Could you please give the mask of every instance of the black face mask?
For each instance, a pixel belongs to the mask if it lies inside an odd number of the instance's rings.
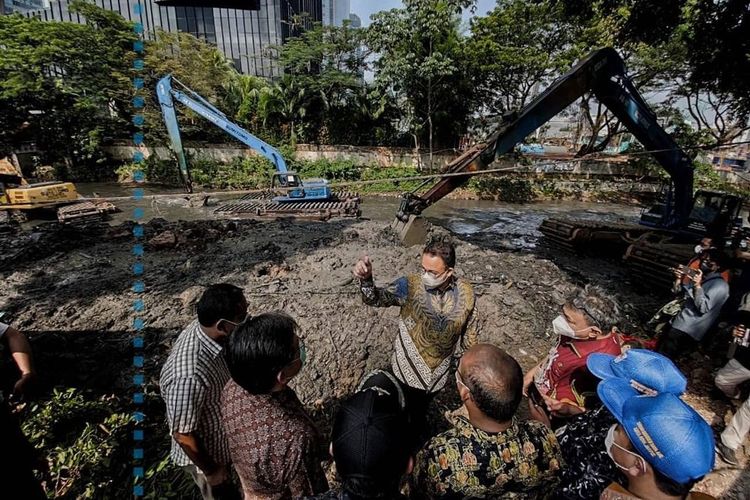
[[[704,275],[713,272],[713,266],[706,263],[707,262],[702,262],[704,263],[701,263],[700,268],[701,271]]]

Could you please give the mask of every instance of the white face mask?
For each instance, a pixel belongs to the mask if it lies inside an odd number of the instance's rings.
[[[626,449],[621,446],[615,442],[615,432],[618,424],[613,424],[609,429],[607,434],[605,438],[605,448],[608,455],[614,464],[619,468],[626,471],[630,468],[621,465],[616,461],[613,455],[611,449],[613,445],[617,447],[624,452],[634,456],[639,460],[644,461],[644,460],[641,456]]]
[[[554,333],[559,336],[563,336],[573,338],[578,338],[577,333],[582,332],[589,329],[589,328],[582,329],[577,331],[573,330],[563,315],[559,315],[553,320],[552,324]]]
[[[450,276],[450,272],[445,272],[439,277],[435,277],[432,273],[424,272],[422,276],[422,281],[426,289],[428,290],[437,288],[443,285]]]
[[[703,251],[703,247],[699,244],[700,245],[696,245],[694,249],[695,254],[699,254]]]

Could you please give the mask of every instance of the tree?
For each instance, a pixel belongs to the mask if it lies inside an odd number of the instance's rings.
[[[363,130],[352,129],[351,117],[359,103],[358,98],[366,87],[364,79],[369,51],[364,44],[365,29],[352,27],[348,21],[342,26],[326,26],[315,24],[297,36],[289,39],[284,45],[275,48],[278,62],[295,87],[302,89],[307,97],[305,116],[299,124],[306,140],[329,142],[352,142]],[[298,134],[295,130],[295,140]]]
[[[258,107],[259,114],[262,118],[264,128],[268,129],[274,126],[279,126],[284,137],[288,137],[292,145],[296,144],[299,137],[304,137],[306,133],[304,120],[313,104],[318,99],[325,102],[325,96],[318,92],[312,92],[293,77],[286,75],[279,81],[260,93]]]
[[[467,88],[462,56],[462,39],[459,32],[460,12],[474,5],[474,0],[404,0],[404,9],[395,9],[374,14],[368,33],[368,45],[379,55],[374,64],[376,83],[383,92],[393,92],[404,111],[405,125],[414,137],[415,148],[419,149],[421,140],[426,137],[428,143],[431,167],[435,139],[439,145],[456,145],[460,131],[464,131],[469,113],[468,99],[464,99]]]
[[[580,29],[576,37],[581,50],[607,45],[616,47],[625,58],[634,81],[642,91],[657,90],[668,103],[679,105],[697,128],[706,131],[708,140],[717,144],[731,141],[747,129],[750,112],[750,83],[742,76],[750,71],[750,12],[747,1],[726,0],[598,0],[590,2],[550,0],[562,6],[568,22]],[[581,153],[601,150],[619,128],[619,123],[602,113],[589,114],[588,121],[597,129],[592,138],[606,129],[604,140],[591,142],[582,148]],[[584,114],[594,108],[584,99],[582,105]]]
[[[466,44],[465,55],[475,91],[475,110],[480,116],[501,115],[523,107],[533,95],[571,66],[575,53],[571,48],[573,30],[562,19],[562,7],[545,2],[533,3],[522,0],[499,0],[496,7],[484,17],[476,18],[471,25],[471,35]]]
[[[150,89],[144,96],[146,101],[145,112],[147,137],[153,142],[166,142],[166,133],[159,105],[155,95],[156,82],[168,73],[172,75],[174,80],[185,85],[219,108],[223,107],[223,100],[230,85],[235,82],[238,75],[230,61],[214,46],[187,33],[170,33],[159,29],[155,34],[155,39],[146,44],[145,66],[149,70],[144,82],[145,88]],[[202,118],[197,117],[194,113],[181,107],[186,119],[181,119],[180,128],[186,139],[195,138],[225,141],[227,136],[216,127],[212,127]]]
[[[92,176],[95,172],[85,170],[105,160],[99,151],[100,142],[109,136],[127,131],[133,94],[131,76],[132,62],[134,58],[133,43],[136,39],[131,23],[125,21],[120,15],[84,2],[74,1],[70,7],[85,16],[86,24],[47,22],[18,15],[0,16],[0,114],[0,155],[6,154],[28,140],[45,147],[43,160],[52,162],[63,161],[69,169],[82,169],[81,174]]]

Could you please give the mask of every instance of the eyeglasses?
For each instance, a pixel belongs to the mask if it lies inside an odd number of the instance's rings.
[[[245,317],[242,321],[238,322],[236,322],[222,318],[220,318],[217,322],[217,324],[222,321],[233,325],[236,327],[240,327],[238,326],[242,325],[251,319],[252,319],[252,315],[248,312],[246,312],[246,316]]]
[[[421,270],[423,274],[428,274],[436,278],[440,277],[441,276],[446,273],[449,269],[444,270],[443,272],[439,272],[439,273],[434,271],[425,269],[424,267],[420,267]]]
[[[455,375],[455,376],[457,384],[463,386],[471,394],[471,390],[462,380],[459,372],[456,368]]]

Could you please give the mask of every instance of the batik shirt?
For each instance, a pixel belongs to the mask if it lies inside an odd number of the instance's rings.
[[[320,438],[316,428],[294,392],[290,388],[268,394],[250,394],[231,379],[224,389],[222,397],[222,416],[233,464],[241,482],[246,498],[290,499],[325,491],[329,488],[320,463]]]
[[[372,279],[361,280],[360,287],[365,304],[378,307],[400,306],[399,330],[391,363],[393,372],[401,382],[410,387],[432,392],[438,391],[445,385],[454,352],[458,343],[465,349],[476,343],[477,339],[474,291],[470,283],[462,278],[452,278],[446,290],[426,290],[419,274],[400,278],[385,288],[375,287]]]
[[[625,481],[625,478],[609,457],[605,448],[605,439],[609,428],[618,422],[604,406],[600,405],[596,409],[571,417],[563,428],[558,430],[557,435],[566,465],[561,474],[561,480],[554,498],[563,499],[597,499],[609,483]]]
[[[417,498],[442,499],[486,498],[543,498],[550,494],[557,482],[562,462],[561,451],[555,436],[547,427],[536,421],[514,421],[506,431],[498,433],[488,433],[475,427],[463,417],[457,417],[455,427],[433,438],[418,455],[413,476],[414,480],[413,489]]]

